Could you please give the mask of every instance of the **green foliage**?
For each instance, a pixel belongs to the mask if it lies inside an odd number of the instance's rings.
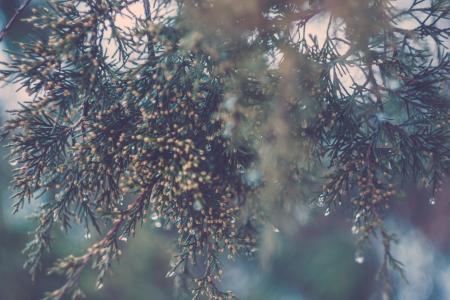
[[[262,223],[277,224],[300,201],[313,201],[328,214],[337,209],[346,209],[354,218],[353,230],[362,249],[372,237],[379,237],[386,251],[380,272],[385,284],[384,294],[389,295],[389,268],[402,272],[401,263],[390,254],[391,243],[396,238],[383,227],[383,217],[398,195],[404,181],[411,180],[430,188],[430,198],[441,188],[442,178],[450,173],[450,115],[448,94],[443,88],[450,80],[450,57],[446,47],[450,32],[449,2],[445,0],[412,1],[411,6],[403,9],[386,0],[300,1],[156,1],[145,17],[135,15],[132,10],[138,1],[50,1],[28,20],[35,27],[49,32],[48,36],[22,44],[0,71],[4,79],[18,84],[30,94],[32,100],[24,101],[4,127],[14,167],[15,212],[31,201],[43,200],[34,238],[26,247],[27,265],[33,275],[40,269],[42,258],[49,249],[54,226],[67,231],[73,223],[81,223],[89,236],[92,229],[105,234],[80,256],[70,256],[57,261],[50,271],[66,276],[66,283],[59,289],[47,294],[47,299],[61,299],[67,295],[80,296],[78,282],[83,270],[90,265],[99,272],[97,287],[102,288],[104,276],[128,239],[149,216],[157,227],[174,228],[178,234],[177,253],[166,277],[174,277],[177,285],[191,291],[195,300],[203,294],[212,299],[232,298],[231,292],[221,292],[219,281],[222,274],[221,257],[224,252],[232,259],[239,253],[252,254],[256,248],[258,231]],[[327,26],[315,28],[323,34],[310,35],[310,27],[318,20]],[[129,20],[130,26],[119,25],[121,20]]]

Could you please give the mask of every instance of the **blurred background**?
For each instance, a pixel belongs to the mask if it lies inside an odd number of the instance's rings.
[[[326,217],[320,208],[304,205],[295,209],[296,220],[287,220],[277,228],[269,226],[261,232],[259,249],[253,259],[244,258],[226,263],[223,282],[224,288],[234,290],[240,299],[283,300],[341,300],[379,299],[379,283],[375,279],[382,252],[377,243],[355,260],[355,238],[351,232],[351,221],[345,213],[334,212]],[[393,252],[405,265],[408,283],[393,274],[395,285],[394,299],[405,300],[450,300],[450,214],[449,203],[450,189],[447,181],[446,188],[431,204],[425,193],[413,187],[409,188],[403,200],[398,202],[388,219],[389,228],[398,235],[399,241]],[[173,236],[162,229],[154,228],[148,223],[130,243],[120,262],[116,264],[101,290],[95,290],[95,272],[86,272],[83,277],[83,287],[88,299],[149,299],[153,300],[176,299],[171,280],[165,278],[173,245]],[[2,148],[0,154],[0,299],[11,300],[27,300],[40,299],[46,291],[59,287],[61,281],[59,277],[47,276],[44,271],[34,282],[22,267],[25,259],[21,251],[30,237],[29,233],[34,227],[33,221],[29,219],[38,203],[31,203],[19,215],[12,215],[9,184],[10,166],[6,157],[6,150]],[[53,249],[46,259],[47,267],[57,258],[70,254],[79,254],[98,237],[94,236],[87,239],[79,228],[74,227],[67,236],[56,232]],[[26,100],[26,94],[9,85],[0,88],[0,123],[7,118],[7,110],[13,108],[20,101]],[[0,45],[0,60],[7,61],[6,51],[15,47],[15,42],[27,39],[26,33],[31,30],[25,23],[17,22]],[[8,21],[20,5],[20,1],[0,0],[0,28]],[[31,5],[24,14],[31,15]],[[39,0],[34,0],[33,5],[39,5]]]

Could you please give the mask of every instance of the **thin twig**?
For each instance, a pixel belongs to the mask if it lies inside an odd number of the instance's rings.
[[[1,42],[8,32],[12,26],[19,17],[23,12],[27,6],[31,3],[32,0],[26,0],[19,8],[15,13],[8,23],[5,26],[1,32],[0,30],[0,42]]]
[[[155,57],[155,53],[153,43],[153,38],[149,31],[148,35],[147,33],[148,41],[148,47],[150,58],[153,61]],[[143,0],[144,6],[145,15],[147,23],[152,20],[150,4],[149,0]]]

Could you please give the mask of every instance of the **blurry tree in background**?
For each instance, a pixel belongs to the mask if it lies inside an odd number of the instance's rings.
[[[313,248],[303,245],[294,251],[277,247],[296,241],[277,237],[280,231],[293,234],[314,214],[313,205],[323,214],[352,219],[351,231],[357,238],[356,263],[363,263],[365,247],[375,238],[384,248],[378,275],[381,285],[374,284],[378,296],[388,299],[393,292],[390,269],[404,276],[401,257],[393,257],[391,250],[396,237],[385,227],[385,216],[405,197],[405,186],[427,190],[426,203],[434,206],[450,168],[450,116],[448,90],[450,71],[449,41],[450,3],[446,0],[389,1],[385,0],[265,1],[209,0],[167,1],[61,0],[42,3],[26,18],[31,34],[12,49],[9,62],[4,62],[0,73],[4,80],[21,86],[31,96],[12,112],[4,128],[13,173],[14,211],[18,212],[30,202],[40,203],[34,237],[26,246],[26,266],[33,276],[40,272],[53,238],[78,230],[87,240],[97,238],[81,256],[67,255],[67,249],[55,249],[63,258],[56,261],[49,273],[64,275],[62,286],[46,294],[47,300],[81,296],[82,274],[90,265],[97,273],[97,289],[104,287],[104,276],[139,229],[144,236],[150,226],[168,229],[168,236],[137,240],[143,249],[165,257],[168,237],[175,234],[177,243],[166,277],[173,278],[178,291],[173,294],[162,279],[154,278],[163,299],[181,297],[224,299],[233,297],[221,282],[223,265],[241,255],[258,256],[263,268],[273,258],[273,278],[267,279],[281,288],[290,276],[308,283],[303,289],[317,299],[349,299],[369,298],[368,284],[338,258],[352,254],[351,245],[329,236],[323,240],[312,231]],[[318,270],[326,283],[314,280],[314,273],[303,274],[300,269]],[[311,252],[321,253],[313,260],[302,260],[302,256],[311,257]],[[139,297],[132,288],[123,297]],[[141,263],[142,253],[135,253],[133,261]],[[277,250],[286,258],[277,261]],[[246,293],[248,298],[261,296]]]

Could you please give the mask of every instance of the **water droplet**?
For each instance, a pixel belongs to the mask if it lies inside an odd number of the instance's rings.
[[[329,208],[328,207],[325,211],[324,216],[329,216],[331,212]]]
[[[301,125],[303,129],[306,129],[308,127],[308,123],[306,119],[304,119],[303,118],[302,123]]]
[[[436,203],[435,197],[431,197],[429,198],[429,202],[431,205],[435,205]]]
[[[157,228],[161,228],[162,227],[162,223],[160,221],[156,221],[158,222],[155,222],[155,227]]]
[[[273,232],[277,233],[281,232],[280,231],[277,227],[273,226]]]
[[[203,206],[203,205],[199,200],[195,200],[194,204],[193,205],[194,210],[198,211],[202,210]]]
[[[355,235],[359,233],[359,227],[355,225],[353,225],[351,229],[352,234],[353,234]]]
[[[300,110],[304,110],[308,107],[305,105],[301,105],[300,108]]]
[[[173,271],[169,271],[165,276],[166,278],[170,278],[174,276],[175,276],[175,272]]]
[[[84,197],[83,198],[83,202],[88,202],[88,198],[86,196]]]
[[[152,213],[151,218],[154,222],[155,221],[159,219],[159,218],[157,213]]]
[[[365,259],[362,255],[358,253],[358,254],[355,255],[355,262],[359,264],[365,263],[364,262]]]
[[[85,239],[90,239],[91,237],[91,233],[90,232],[86,232],[84,236]]]
[[[206,147],[206,151],[209,152],[213,149],[212,148],[211,144],[207,144]]]
[[[317,206],[319,207],[323,207],[325,203],[325,198],[323,194],[320,194],[318,199]]]

